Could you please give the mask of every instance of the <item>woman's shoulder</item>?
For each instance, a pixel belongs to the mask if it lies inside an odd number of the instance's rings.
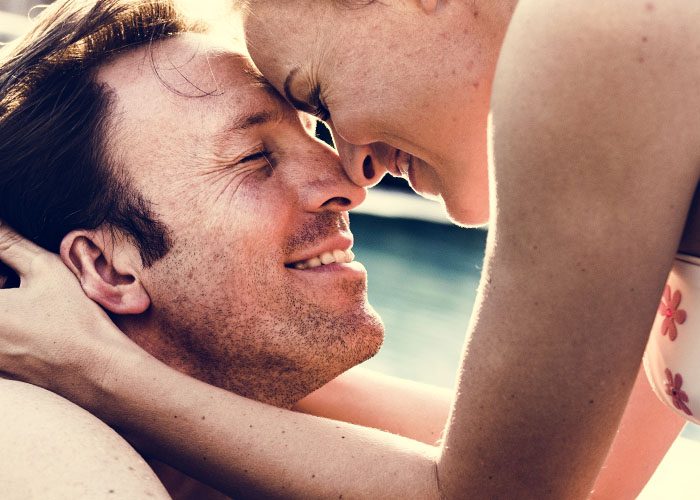
[[[596,138],[597,144],[604,145],[613,141],[628,150],[640,145],[672,154],[674,163],[690,178],[696,177],[696,159],[700,152],[700,95],[697,91],[697,83],[700,79],[700,33],[696,28],[700,23],[700,2],[641,0],[597,0],[561,2],[557,0],[520,0],[513,16],[502,50],[495,83],[493,106],[512,106],[512,102],[520,102],[528,109],[543,108],[542,115],[553,126],[562,121],[583,133],[605,135]]]
[[[66,400],[48,391],[22,382],[0,379],[0,448],[4,451],[0,456],[0,482],[3,486],[3,498],[47,497],[52,498],[139,498],[144,497],[169,498],[153,472],[138,453],[112,429],[91,414]]]
[[[608,68],[613,69],[623,67],[628,63],[639,69],[638,73],[663,69],[665,74],[656,74],[658,79],[665,77],[677,77],[685,72],[697,77],[700,71],[700,53],[700,33],[697,29],[700,18],[700,5],[696,2],[645,0],[623,0],[612,2],[605,0],[596,0],[560,2],[556,0],[519,0],[508,35],[559,42],[550,44],[546,53],[558,58],[564,68],[567,62],[578,64],[579,74],[583,76],[588,72]]]
[[[614,2],[603,0],[575,0],[567,2],[559,2],[555,0],[518,0],[513,19],[536,16],[549,19],[550,23],[540,24],[539,28],[550,28],[558,25],[559,29],[578,31],[582,27],[595,28],[598,36],[612,28],[611,32],[623,37],[627,34],[633,34],[620,29],[626,26],[631,29],[637,27],[644,29],[657,30],[668,29],[667,34],[677,37],[689,36],[695,38],[697,33],[692,29],[693,21],[700,17],[700,7],[697,3],[678,0],[665,1],[655,0],[621,0]],[[560,24],[561,20],[567,20],[567,24]],[[593,37],[591,39],[596,40],[601,38]]]

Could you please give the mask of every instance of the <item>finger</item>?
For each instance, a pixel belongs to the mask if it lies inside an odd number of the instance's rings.
[[[13,230],[6,224],[0,220],[0,260],[16,271],[21,276],[26,276],[30,271],[32,262],[37,256],[46,251],[32,242],[24,238]]]

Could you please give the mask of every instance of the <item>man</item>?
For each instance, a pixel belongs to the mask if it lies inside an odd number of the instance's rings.
[[[0,217],[45,247],[55,250],[79,279],[86,294],[109,311],[120,328],[156,357],[200,379],[256,399],[287,407],[344,370],[374,353],[381,340],[381,326],[364,299],[364,274],[352,265],[323,263],[351,260],[345,210],[360,202],[365,193],[347,182],[332,154],[310,138],[298,116],[258,78],[245,57],[188,30],[169,8],[147,7],[137,9],[117,1],[100,3],[92,12],[70,10],[72,2],[42,23],[39,38],[28,38],[4,67],[0,154]],[[330,416],[390,430],[433,443],[442,427],[415,426],[418,412],[408,411],[395,385],[379,386],[373,378],[374,394],[393,394],[391,401],[379,398],[372,415],[359,415],[342,403],[342,413]],[[422,421],[444,422],[440,408]],[[321,413],[311,397],[300,408]],[[190,492],[181,483],[176,490],[170,489],[180,497]],[[333,384],[342,393],[343,379]]]
[[[168,3],[143,4],[114,0],[81,10],[71,0],[51,7],[31,36],[25,37],[3,61],[0,130],[0,218],[46,248],[57,252],[80,282],[85,293],[108,312],[120,329],[158,359],[205,382],[271,404],[287,408],[341,373],[373,355],[382,343],[383,326],[366,299],[365,269],[353,260],[347,210],[364,200],[365,192],[347,179],[334,152],[313,137],[315,122],[295,111],[260,78],[243,52],[202,33],[202,27],[189,25]]]

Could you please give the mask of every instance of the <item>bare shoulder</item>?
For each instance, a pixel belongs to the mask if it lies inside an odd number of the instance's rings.
[[[656,235],[666,243],[656,243],[647,255],[666,266],[675,250],[700,173],[700,93],[696,92],[700,74],[700,36],[695,28],[700,21],[700,5],[695,2],[642,0],[560,2],[556,0],[520,0],[499,57],[492,99],[493,123],[498,132],[494,135],[495,171],[499,196],[499,214],[511,211],[521,225],[528,204],[536,203],[540,212],[549,205],[555,211],[551,223],[565,225],[576,224],[578,240],[589,236],[597,244],[624,237],[619,227],[638,230],[635,236]]]
[[[0,379],[0,447],[3,451],[0,455],[0,482],[3,486],[3,498],[169,498],[155,475],[138,453],[120,436],[100,420],[68,401],[46,390],[20,382]]]
[[[687,125],[685,129],[673,129],[672,133],[676,144],[685,139],[698,143],[694,125],[698,125],[700,94],[696,90],[700,75],[700,4],[686,1],[626,0],[611,2],[603,0],[560,2],[555,0],[520,0],[507,36],[511,43],[505,45],[505,58],[517,57],[521,65],[540,80],[547,79],[564,95],[573,99],[580,95],[587,105],[586,96],[594,93],[600,106],[618,103],[612,109],[624,112],[624,103],[632,103],[630,110],[633,114],[645,111],[656,113],[663,108],[667,113],[646,124],[627,121],[643,130],[645,125],[660,124],[669,134],[673,126]]]

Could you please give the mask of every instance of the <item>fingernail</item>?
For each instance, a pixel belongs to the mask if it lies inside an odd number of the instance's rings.
[[[370,155],[366,156],[363,162],[363,175],[364,175],[366,179],[371,179],[375,176],[375,172],[372,161]]]

